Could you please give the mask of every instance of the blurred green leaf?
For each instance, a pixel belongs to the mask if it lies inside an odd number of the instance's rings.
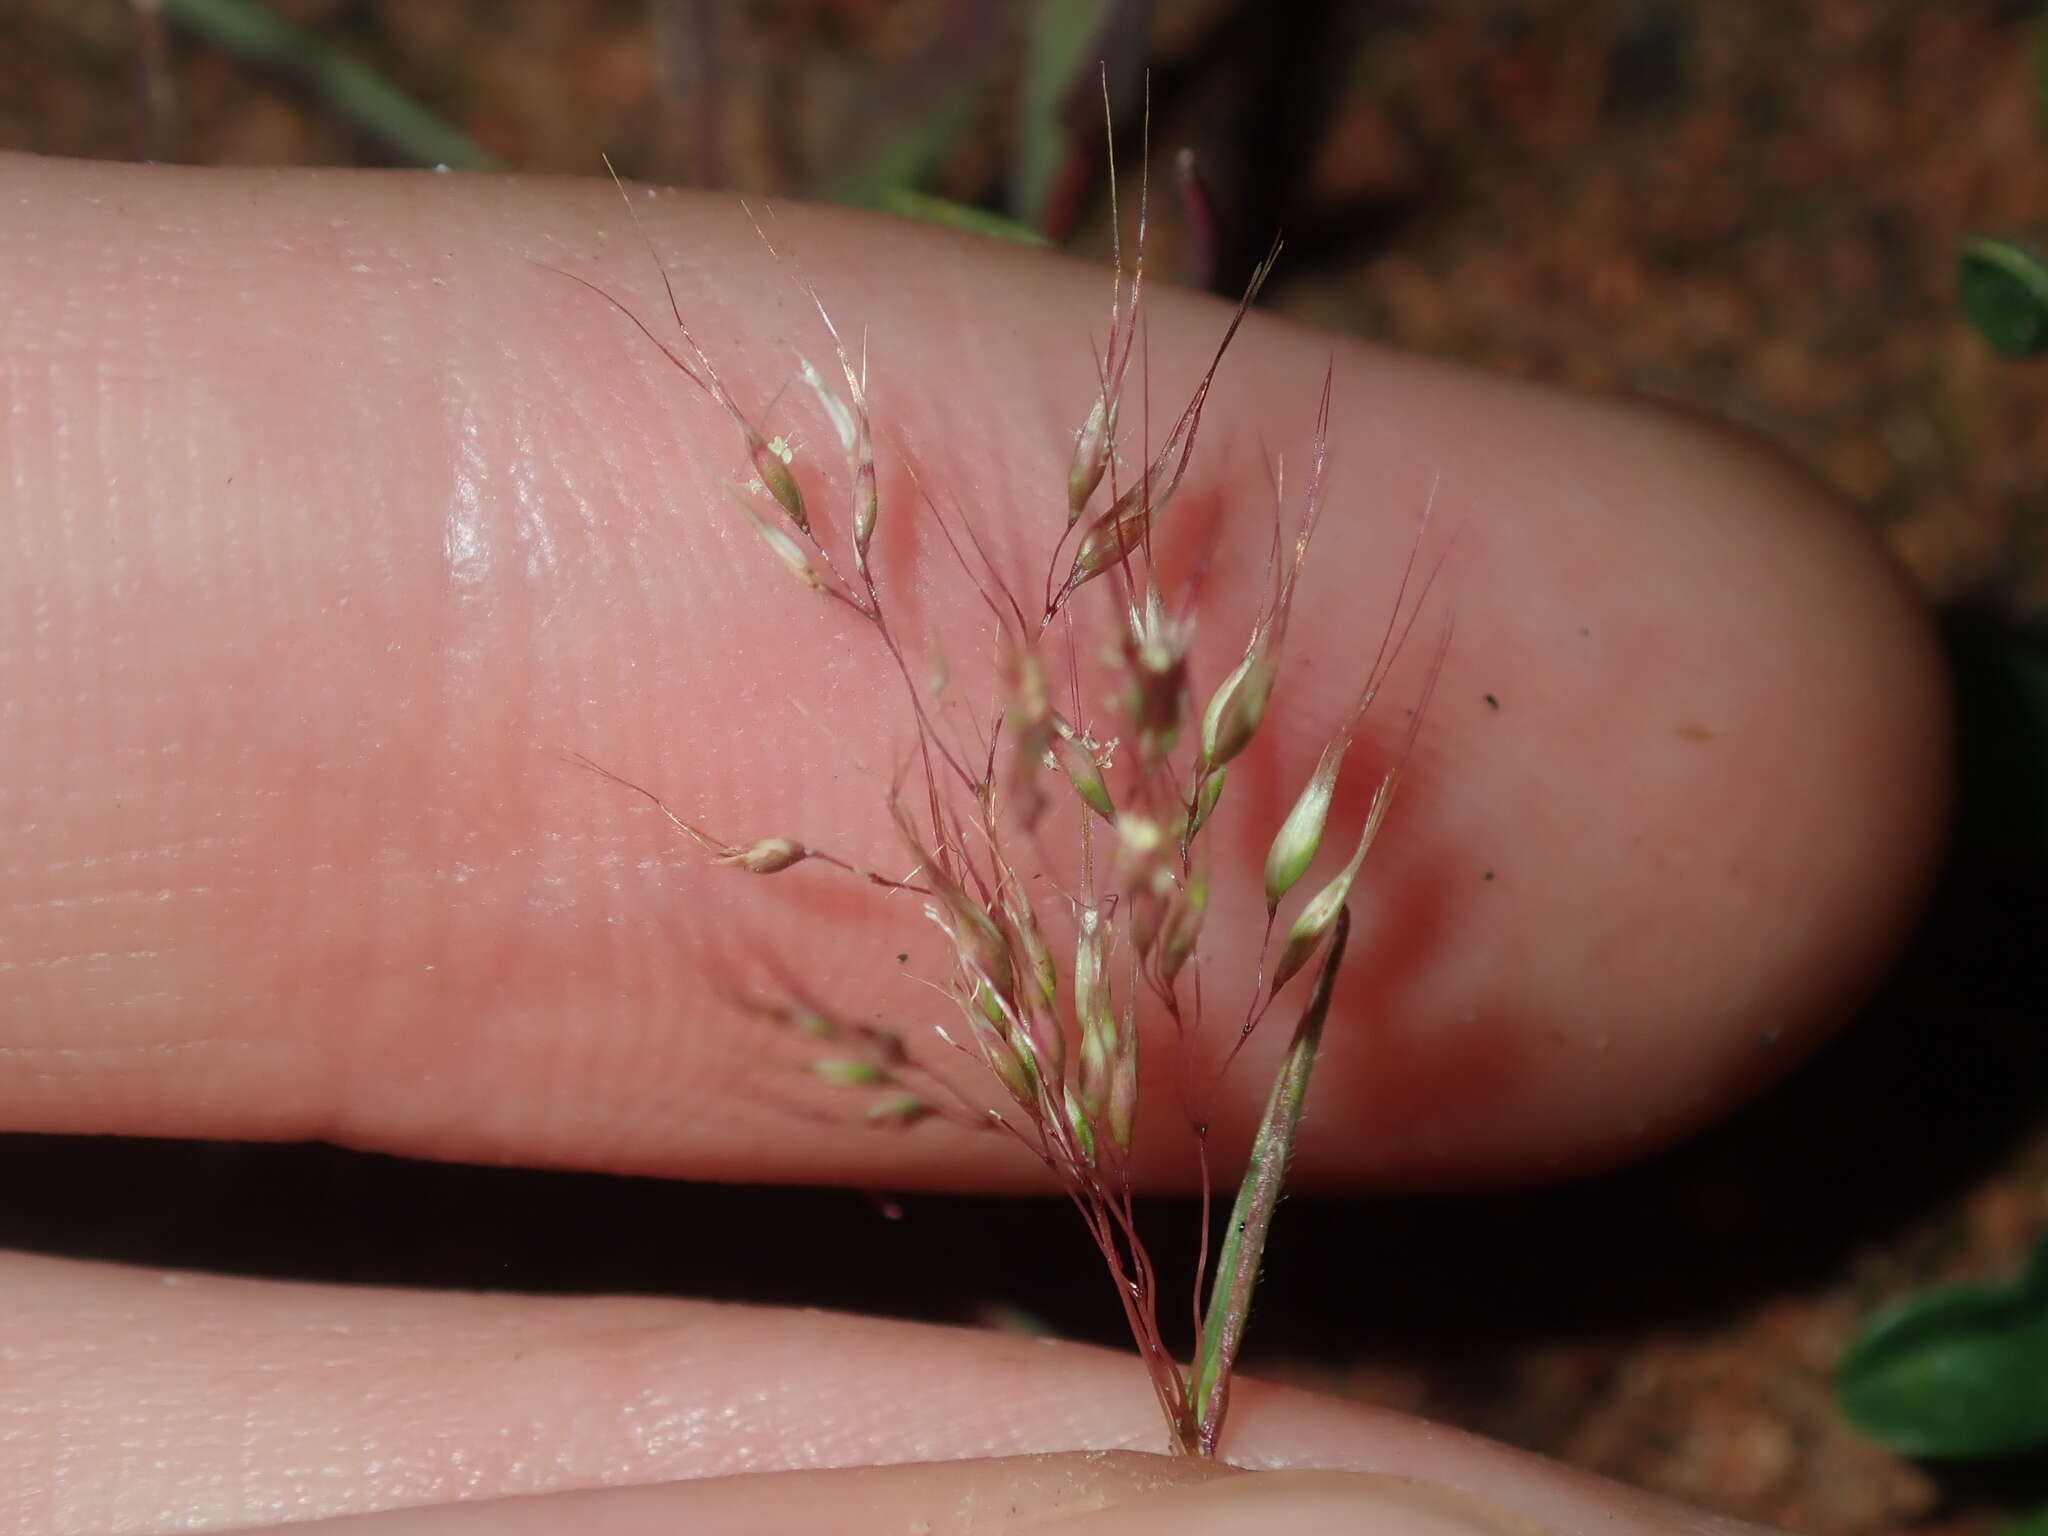
[[[917,48],[867,83],[868,106],[847,124],[835,165],[809,190],[825,200],[881,208],[887,197],[901,189],[921,189],[969,133],[990,97],[993,81],[1013,40],[1013,22],[1008,5],[956,4],[938,7],[938,25]]]
[[[1016,243],[1042,246],[1048,243],[1037,231],[993,211],[922,193],[910,188],[899,187],[883,191],[878,204],[885,211],[931,223]]]
[[[1992,348],[2007,356],[2029,356],[2048,349],[2048,269],[2034,253],[2012,242],[1977,236],[1965,242],[1959,256],[1957,274],[1958,301],[1967,317]]]
[[[2028,62],[2037,121],[2044,130],[2048,130],[2048,12],[2044,12],[2035,18],[2030,41]]]
[[[1066,106],[1083,72],[1095,63],[1096,44],[1110,0],[1036,0],[1032,14],[1019,106],[1019,116],[1011,182],[1011,201],[1020,219],[1035,223],[1042,212],[1057,172],[1069,151]]]
[[[2048,1508],[2044,1508],[2022,1518],[2013,1524],[2002,1528],[1994,1536],[2048,1536]]]
[[[1935,1457],[2003,1456],[2048,1444],[2048,1238],[2044,1238],[2019,1276],[2008,1284],[1957,1285],[1926,1292],[1873,1319],[1846,1352],[1837,1370],[1838,1399],[1845,1415],[1863,1434],[1902,1454]]]
[[[174,22],[248,62],[296,77],[335,110],[416,164],[474,170],[501,169],[502,161],[407,96],[383,76],[256,0],[164,0],[164,11]]]
[[[927,178],[966,132],[985,87],[972,81],[939,93],[927,109],[893,131],[884,131],[855,163],[827,180],[822,190],[825,200],[864,207],[883,207],[889,197]]]

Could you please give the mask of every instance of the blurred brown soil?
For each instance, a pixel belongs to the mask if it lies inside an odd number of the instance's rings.
[[[1864,511],[1931,597],[2027,624],[2048,620],[2048,366],[1997,360],[1956,315],[1952,273],[1958,243],[1971,233],[2040,234],[2048,220],[2048,165],[2026,7],[1984,0],[1483,0],[1451,5],[1166,0],[1154,20],[1155,144],[1195,146],[1222,210],[1225,281],[1282,225],[1291,247],[1269,302],[1326,328],[1536,378],[1673,400],[1761,432]],[[2007,1485],[1936,1476],[1863,1444],[1833,1414],[1829,1365],[1868,1306],[1935,1278],[2004,1272],[2048,1225],[2048,1147],[2039,1095],[1891,1207],[1881,1186],[1905,1165],[1840,1169],[1867,1219],[1774,1270],[1769,1221],[1778,1131],[1651,1172],[1630,1197],[1670,1207],[1688,1255],[1762,1244],[1706,1306],[1572,1314],[1555,1302],[1533,1328],[1415,1351],[1364,1345],[1335,1360],[1306,1345],[1262,1362],[1268,1372],[1440,1416],[1706,1505],[1820,1534],[1983,1529],[2018,1501]],[[825,187],[933,104],[933,60],[1007,74],[1017,46],[1003,25],[949,26],[938,0],[830,0],[726,7],[718,98],[708,115],[668,87],[691,70],[659,56],[639,2],[273,0],[283,10],[368,59],[519,170],[589,175],[607,150],[626,173],[789,192]],[[16,0],[0,17],[0,145],[57,154],[131,158],[143,144],[131,15],[112,0]],[[153,152],[202,163],[380,163],[388,154],[285,83],[187,39],[175,45],[176,121]],[[1001,178],[1010,102],[1000,89],[967,113],[937,173],[942,190],[973,197]],[[1954,999],[1944,957],[1966,938],[1927,940],[1892,1006],[1905,1061]],[[163,1222],[144,1218],[128,1249],[43,1213],[0,1236],[90,1251],[162,1253]],[[246,1180],[209,1162],[191,1185],[193,1232],[246,1219]],[[1856,1116],[1883,1107],[1851,1069],[1818,1137],[1894,1134]],[[100,1164],[47,1144],[1,1155],[87,1187]],[[2040,1023],[2005,992],[1985,1004],[1982,1043]],[[348,1168],[296,1174],[318,1193],[369,1180],[395,1201],[401,1177]],[[664,1286],[672,1277],[628,1268],[554,1282]],[[1598,1233],[1625,1271],[1631,1230]],[[1904,1125],[1895,1136],[1940,1138],[1939,1126]]]

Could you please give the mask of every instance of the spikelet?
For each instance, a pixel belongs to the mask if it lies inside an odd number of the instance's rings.
[[[1186,1044],[1202,1024],[1204,991],[1230,979],[1204,976],[1201,949],[1227,861],[1212,861],[1203,842],[1279,695],[1287,632],[1326,493],[1332,377],[1325,373],[1307,485],[1289,552],[1276,513],[1260,607],[1234,666],[1198,696],[1194,583],[1168,583],[1153,550],[1184,486],[1218,368],[1274,258],[1261,264],[1200,378],[1157,446],[1118,440],[1127,422],[1146,419],[1122,394],[1140,340],[1145,206],[1140,198],[1138,258],[1127,284],[1120,265],[1094,391],[1046,511],[1053,544],[1043,570],[1042,606],[1023,607],[970,522],[957,526],[926,496],[938,532],[986,607],[1002,690],[989,709],[962,708],[922,668],[944,662],[897,628],[894,595],[868,560],[881,512],[864,342],[857,365],[816,291],[802,284],[830,338],[837,372],[800,357],[797,371],[839,447],[844,499],[826,493],[833,477],[745,412],[691,333],[663,270],[680,345],[673,349],[626,312],[738,431],[739,511],[775,563],[870,630],[905,691],[916,751],[885,800],[910,872],[886,876],[793,835],[725,842],[628,780],[717,865],[761,876],[818,864],[916,902],[945,939],[946,965],[930,982],[950,1000],[953,1017],[934,1032],[994,1084],[970,1099],[891,1030],[803,1002],[744,1005],[804,1050],[814,1091],[848,1095],[867,1124],[904,1130],[933,1120],[1008,1132],[1033,1151],[1081,1211],[1108,1265],[1177,1451],[1214,1455],[1236,1352],[1351,918],[1348,904],[1392,802],[1401,765],[1385,772],[1349,861],[1280,929],[1280,909],[1310,872],[1331,823],[1338,781],[1362,717],[1384,679],[1388,645],[1271,841],[1262,872],[1267,930],[1242,1032],[1248,1036],[1287,983],[1321,958],[1214,1267],[1215,1290],[1200,1317],[1195,1366],[1185,1368],[1165,1341],[1156,1278],[1135,1225],[1130,1167],[1142,1132],[1141,1026],[1164,1025]],[[1071,829],[1078,858],[1040,868],[1047,839]],[[1097,739],[1091,722],[1119,714],[1116,739]],[[1193,1140],[1207,1158],[1206,1119]]]

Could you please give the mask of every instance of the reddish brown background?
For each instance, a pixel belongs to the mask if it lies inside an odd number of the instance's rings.
[[[1268,302],[1325,327],[1581,387],[1648,393],[1696,406],[1767,435],[1860,507],[1935,600],[2008,629],[2048,619],[2048,367],[1997,360],[1955,313],[1952,263],[1965,235],[2038,233],[2048,222],[2048,144],[2034,78],[2031,8],[1985,0],[1477,0],[1447,5],[1164,0],[1147,33],[1158,150],[1193,145],[1219,203],[1226,287],[1279,227],[1291,246]],[[1980,1529],[2048,1499],[2048,1473],[1920,1470],[1863,1445],[1831,1411],[1830,1362],[1867,1307],[1932,1279],[2007,1271],[2048,1223],[2048,1057],[2042,879],[1994,838],[1967,844],[1911,957],[1848,1041],[1756,1111],[1647,1167],[1569,1190],[1446,1202],[1294,1202],[1279,1226],[1254,1368],[1435,1415],[1712,1506],[1820,1533]],[[1112,1310],[1063,1211],[919,1198],[894,1230],[854,1196],[689,1190],[581,1176],[441,1169],[320,1149],[134,1146],[0,1137],[0,1240],[64,1251],[338,1278],[575,1289],[669,1289],[1048,1326],[1114,1340]],[[968,200],[1000,190],[1018,51],[1009,6],[928,0],[785,0],[724,7],[720,98],[685,97],[649,18],[691,9],[659,0],[272,0],[335,45],[372,62],[516,169],[588,176],[608,151],[626,174],[784,193],[832,191],[959,88],[986,80],[943,154],[933,189]],[[56,154],[229,163],[390,163],[390,154],[288,83],[174,35],[174,116],[146,124],[132,10],[114,0],[16,0],[0,14],[0,146]],[[959,1246],[994,1218],[1046,1258],[1032,1271]],[[842,1243],[881,1257],[851,1277],[817,1258]],[[1100,213],[1084,216],[1077,245],[1100,240]]]

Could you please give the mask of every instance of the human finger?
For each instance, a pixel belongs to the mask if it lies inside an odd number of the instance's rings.
[[[1106,1466],[959,1466],[960,1459],[1156,1451],[1165,1440],[1142,1368],[1130,1356],[1038,1339],[805,1312],[648,1299],[467,1296],[269,1282],[0,1256],[0,1346],[10,1364],[0,1385],[0,1531],[28,1536],[236,1528],[476,1501],[684,1484],[619,1500],[507,1507],[506,1529],[621,1529],[659,1518],[680,1529],[858,1529],[844,1524],[727,1526],[683,1517],[755,1507],[792,1520],[848,1495],[849,1482],[734,1483],[742,1475],[896,1466],[907,1470],[864,1486],[881,1512],[933,1514],[1005,1491],[1048,1515],[1181,1482],[1186,1466],[1139,1454]],[[1671,1529],[1674,1506],[1463,1433],[1299,1391],[1241,1381],[1223,1453],[1241,1468],[1371,1472],[1447,1487],[1549,1529]],[[547,1527],[565,1509],[580,1518]]]
[[[0,969],[0,1122],[14,1128],[331,1140],[425,1155],[710,1176],[986,1187],[1033,1177],[1010,1145],[943,1126],[864,1136],[730,995],[776,978],[927,1041],[946,959],[915,906],[802,867],[767,881],[715,867],[634,798],[561,762],[568,746],[658,789],[723,836],[786,835],[875,863],[898,856],[882,799],[909,736],[889,662],[750,544],[725,499],[746,461],[727,421],[571,270],[658,319],[661,289],[608,190],[575,184],[77,166],[10,159],[0,193],[24,211],[0,232],[5,517],[18,551],[0,572],[9,914]],[[1242,770],[1204,951],[1208,996],[1250,987],[1264,843],[1382,640],[1423,502],[1458,539],[1435,596],[1457,627],[1397,809],[1371,863],[1298,1167],[1309,1180],[1413,1183],[1558,1173],[1657,1146],[1797,1060],[1843,1012],[1901,929],[1933,854],[1943,791],[1942,692],[1925,621],[1849,517],[1756,449],[1668,416],[1386,354],[1254,317],[1211,395],[1184,502],[1262,552],[1269,444],[1303,445],[1332,356],[1334,478],[1272,722]],[[1069,262],[850,215],[791,212],[776,226],[870,355],[887,493],[877,561],[966,668],[982,611],[908,479],[1009,556],[1058,526],[1072,435],[1089,403],[1105,278]],[[814,315],[737,208],[712,199],[646,202],[695,332],[748,401],[768,402],[821,340]],[[1162,417],[1193,382],[1225,318],[1212,302],[1158,296],[1147,374]],[[1198,658],[1220,676],[1249,619],[1258,556],[1234,581],[1220,556]],[[1154,1094],[1146,1183],[1193,1177],[1169,1094]],[[1251,1050],[1217,1111],[1226,1133],[1245,1129],[1276,1036]],[[1414,672],[1369,726],[1384,762],[1420,689]]]

